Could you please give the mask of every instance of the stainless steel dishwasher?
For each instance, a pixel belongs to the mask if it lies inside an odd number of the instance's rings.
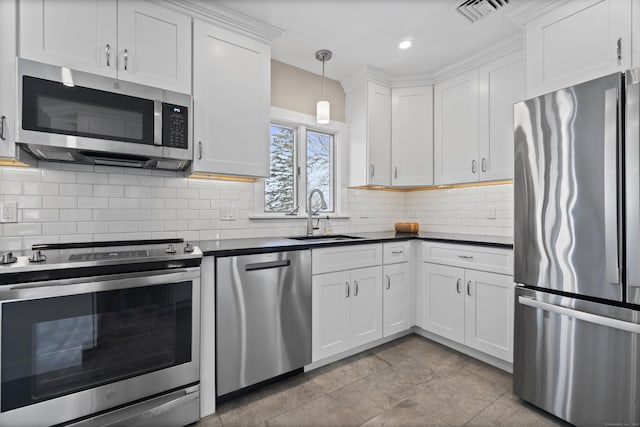
[[[302,367],[311,362],[311,250],[279,252],[216,258],[216,396],[222,396]]]

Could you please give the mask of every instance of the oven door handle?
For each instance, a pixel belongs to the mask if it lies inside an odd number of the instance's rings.
[[[103,277],[87,277],[67,279],[60,279],[0,287],[0,301],[27,299],[36,299],[40,298],[80,294],[158,285],[182,282],[193,281],[200,278],[200,268],[186,268],[167,271],[163,270],[148,272],[121,274]]]

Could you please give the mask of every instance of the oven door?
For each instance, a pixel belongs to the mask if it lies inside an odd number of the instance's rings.
[[[82,417],[198,382],[199,378],[199,350],[200,276],[199,267],[176,270],[61,280],[3,286],[0,290],[0,425],[19,425],[54,424]]]

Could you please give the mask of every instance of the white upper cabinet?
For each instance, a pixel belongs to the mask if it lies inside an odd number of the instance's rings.
[[[191,18],[140,0],[135,1],[124,0],[118,2],[118,56],[119,78],[136,83],[173,90],[178,92],[191,93]]]
[[[191,18],[141,0],[86,0],[75,2],[61,2],[54,0],[20,1],[20,41],[19,56],[41,62],[184,93],[191,93]]]
[[[484,66],[479,69],[479,97],[480,101],[479,118],[479,172],[478,177],[479,181],[487,181],[513,179],[514,148],[513,129],[513,105],[525,99],[525,66],[520,54],[508,56]]]
[[[391,89],[371,81],[364,81],[346,94],[346,119],[349,125],[349,156],[350,160],[349,177],[349,186],[375,185],[390,186],[391,132]]]
[[[631,64],[631,0],[575,0],[537,18],[526,25],[527,83],[527,97],[535,96],[611,73],[629,68]]]
[[[86,0],[75,2],[61,2],[57,0],[44,0],[40,1],[20,1],[20,41],[19,56],[33,60],[115,78],[117,74],[117,0]]]
[[[631,3],[632,25],[632,68],[640,67],[640,2],[635,1]]]
[[[0,138],[0,158],[13,158],[16,156],[15,133],[15,113],[16,105],[15,101],[16,89],[15,67],[16,25],[16,7],[15,2],[9,1],[0,1],[0,95]]]
[[[422,87],[400,88],[392,90],[392,107],[391,172],[391,186],[417,186],[433,184],[433,86],[423,86]]]
[[[194,78],[193,91],[194,113],[194,153],[193,172],[259,177],[268,177],[270,173],[269,160],[270,88],[270,47],[265,44],[204,22],[194,21]]]
[[[434,129],[434,181],[435,185],[513,179],[513,105],[525,99],[525,73],[524,64],[520,54],[511,54],[473,70],[443,82],[435,86]]]
[[[434,111],[434,181],[435,185],[478,181],[478,141],[479,127],[478,70],[473,70],[436,85],[434,91],[435,106]]]

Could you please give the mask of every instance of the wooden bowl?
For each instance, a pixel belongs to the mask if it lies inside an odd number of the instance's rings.
[[[419,230],[419,224],[414,222],[398,222],[394,225],[396,233],[397,232],[408,233],[417,233]]]

